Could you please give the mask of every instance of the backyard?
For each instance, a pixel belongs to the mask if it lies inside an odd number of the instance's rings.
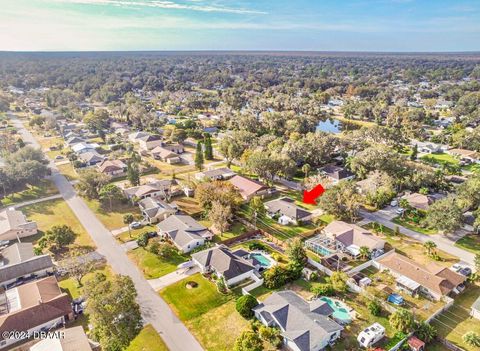
[[[128,251],[127,255],[139,268],[143,273],[146,279],[155,279],[175,271],[178,265],[182,263],[187,261],[187,258],[177,253],[172,254],[172,256],[168,258],[162,258],[161,256],[154,254],[143,248],[141,247]]]
[[[214,238],[215,243],[216,242],[221,242],[221,241],[233,238],[245,233],[247,230],[246,226],[239,222],[235,221],[230,227],[228,230],[220,234],[220,233],[216,234]],[[207,220],[200,220],[199,223],[200,223],[205,226],[205,227],[210,228],[212,224],[211,221]]]
[[[54,226],[65,225],[69,226],[77,235],[74,243],[81,246],[95,247],[92,240],[70,208],[63,199],[57,199],[55,200],[51,200],[23,207],[22,210],[29,220],[37,222],[38,228],[40,232],[44,232],[50,229]],[[31,241],[35,242],[41,237],[41,233],[37,236],[31,237]],[[30,238],[23,239],[29,240]]]

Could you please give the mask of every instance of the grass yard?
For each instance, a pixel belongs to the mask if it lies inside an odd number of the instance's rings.
[[[414,231],[428,235],[438,234],[437,230],[428,228],[421,227],[421,226],[412,222],[402,219],[400,216],[393,219],[392,222]]]
[[[116,239],[123,243],[130,241],[135,240],[142,234],[146,232],[155,231],[156,231],[156,226],[154,225],[148,225],[142,227],[138,229],[132,229],[129,234],[128,228],[125,232],[124,232],[116,236]]]
[[[422,156],[421,159],[426,161],[430,163],[434,163],[439,165],[443,165],[458,166],[460,161],[453,156],[449,154],[445,153],[438,153],[436,154],[430,154]]]
[[[189,197],[183,196],[185,197],[174,198],[173,200],[178,206],[180,210],[188,214],[189,215],[196,215],[202,212],[204,210],[203,209],[195,199],[191,197]]]
[[[160,336],[151,324],[146,325],[130,344],[126,349],[126,351],[167,351],[169,350]]]
[[[64,278],[59,281],[59,285],[62,290],[63,291],[68,293],[73,300],[81,296],[82,294],[81,290],[82,288],[78,286],[77,282],[72,278]],[[108,265],[100,269],[99,269],[87,274],[82,280],[82,284],[85,284],[88,280],[93,278],[96,273],[102,273],[106,275],[107,279],[112,277],[113,273]]]
[[[182,263],[187,261],[187,258],[178,254],[176,254],[166,260],[159,256],[154,254],[143,248],[139,247],[139,248],[129,251],[127,254],[132,261],[141,269],[146,279],[153,279],[158,278],[172,272],[176,270],[178,265]]]
[[[300,225],[296,226],[290,225],[285,226],[280,224],[275,220],[265,216],[265,217],[257,219],[257,227],[269,233],[274,236],[280,240],[287,240],[294,237],[299,236],[306,237],[310,236],[317,227],[312,224]]]
[[[456,241],[455,246],[459,247],[466,250],[476,254],[480,254],[480,235],[470,234],[469,234]]]
[[[456,297],[453,306],[432,321],[432,325],[436,327],[440,336],[444,338],[467,351],[479,350],[476,348],[468,345],[462,340],[463,335],[469,331],[473,331],[480,334],[480,320],[474,318],[469,315],[471,305],[480,295],[480,287],[478,284],[469,286],[463,293]]]
[[[173,310],[182,321],[190,321],[224,304],[232,299],[233,295],[224,295],[218,292],[215,284],[207,280],[199,272],[167,287],[160,291],[162,298],[170,305]],[[198,286],[190,289],[185,286],[189,281],[197,282]],[[204,324],[201,328],[205,328]]]
[[[57,165],[57,167],[60,173],[64,175],[69,181],[78,179],[78,174],[71,163],[69,163],[67,164]]]
[[[206,351],[228,351],[233,350],[234,346],[235,340],[242,332],[245,329],[249,326],[249,322],[238,314],[235,308],[235,301],[230,301],[218,307],[214,308],[207,312],[185,323],[189,329],[200,342]]]
[[[318,208],[318,205],[313,205],[304,203],[303,200],[303,193],[299,191],[291,190],[287,190],[289,191],[281,191],[278,193],[281,195],[277,197],[286,197],[284,196],[291,198],[295,200],[295,204],[306,209],[307,210],[311,211]]]
[[[244,224],[238,222],[234,222],[229,229],[221,234],[216,234],[214,238],[214,242],[219,242],[236,237],[244,233],[248,230]],[[210,228],[212,224],[211,221],[207,220],[200,220],[199,223],[200,223],[205,226],[205,227]]]
[[[35,204],[23,207],[22,210],[29,220],[37,222],[39,231],[44,232],[56,225],[69,225],[77,235],[74,243],[81,246],[87,246],[94,247],[93,241],[88,234],[70,208],[63,199],[56,199]],[[40,238],[34,237],[33,242]]]
[[[58,194],[58,190],[55,186],[52,181],[46,179],[42,180],[38,186],[28,186],[28,188],[24,190],[10,195],[0,200],[0,206],[9,206],[14,204],[18,204],[23,202],[42,198]]]
[[[100,221],[104,224],[107,229],[112,230],[121,228],[126,226],[123,222],[123,216],[128,213],[131,213],[135,216],[141,216],[138,206],[134,206],[130,203],[120,204],[114,204],[111,212],[108,208],[108,204],[106,207],[103,207],[99,200],[94,200],[84,199],[88,206],[96,215]]]

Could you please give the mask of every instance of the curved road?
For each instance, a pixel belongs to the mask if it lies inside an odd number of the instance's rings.
[[[100,254],[104,255],[114,272],[131,277],[138,293],[137,300],[141,308],[143,320],[151,324],[161,336],[171,351],[199,351],[203,350],[199,343],[178,318],[174,314],[165,301],[155,292],[139,270],[130,260],[122,248],[86,204],[66,178],[52,165],[53,171],[52,178],[60,193],[94,241]],[[14,115],[10,114],[9,116],[25,142],[35,147],[40,148],[39,144],[33,136]]]

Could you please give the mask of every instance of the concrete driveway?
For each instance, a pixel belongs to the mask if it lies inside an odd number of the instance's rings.
[[[148,282],[153,289],[157,291],[162,289],[185,278],[201,271],[198,266],[194,266],[193,268],[187,269],[182,268],[175,271],[159,278],[155,279],[148,280]]]

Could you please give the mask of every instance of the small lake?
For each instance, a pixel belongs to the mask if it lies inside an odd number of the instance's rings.
[[[317,131],[322,131],[324,132],[337,134],[341,132],[342,130],[342,124],[339,120],[335,119],[327,119],[327,120],[319,122],[316,128]]]

